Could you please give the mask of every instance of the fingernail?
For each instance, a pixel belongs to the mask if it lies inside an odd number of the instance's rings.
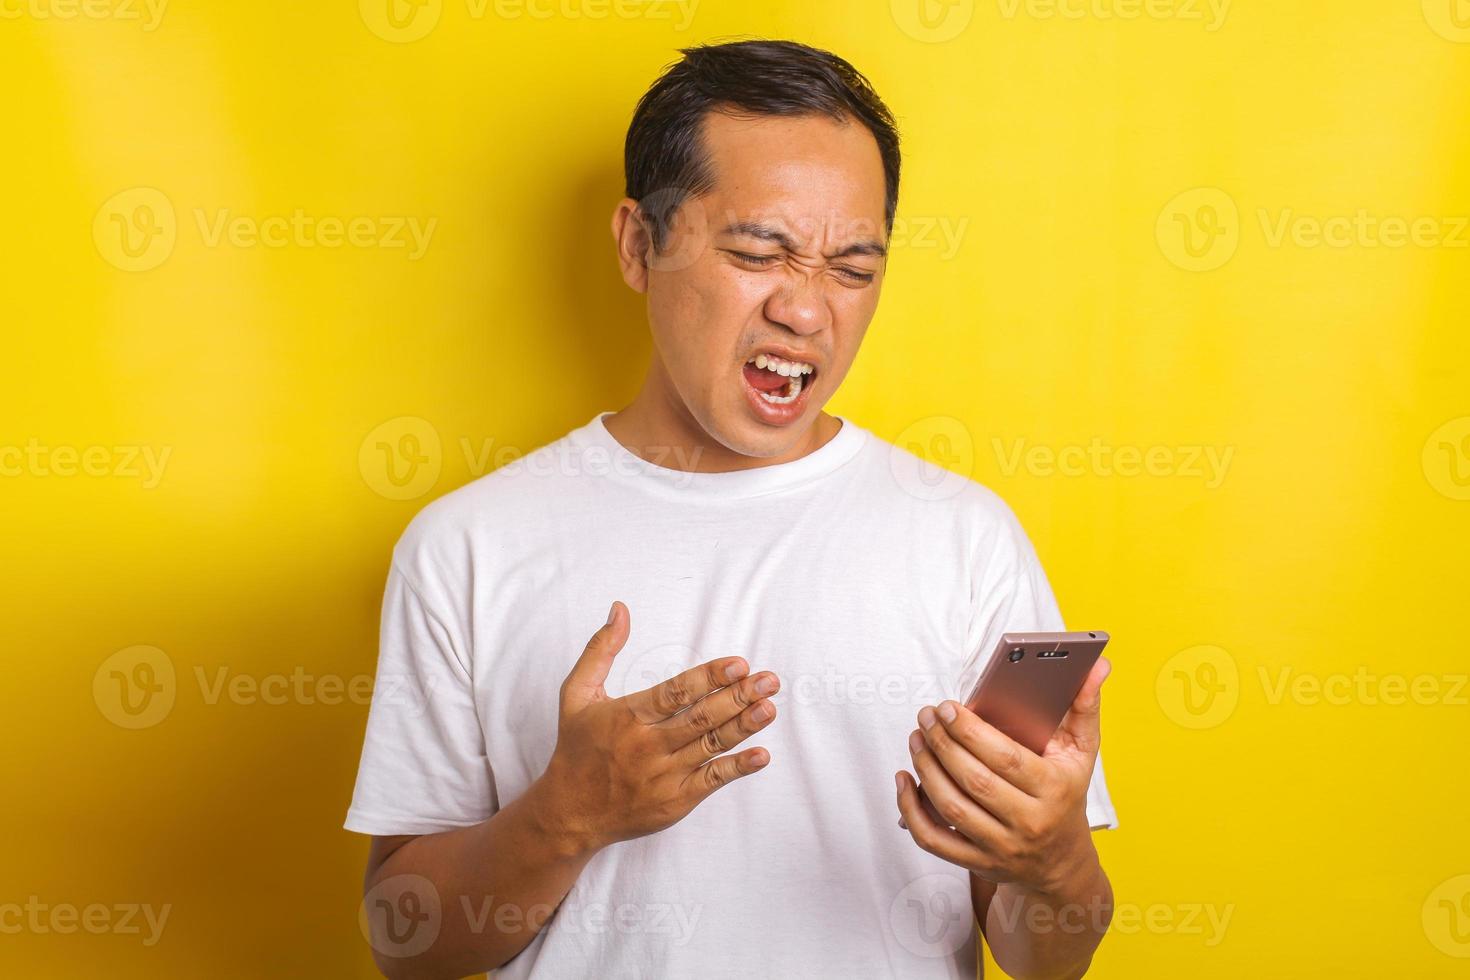
[[[955,719],[957,715],[953,702],[945,701],[939,706],[938,713],[941,719],[946,723],[952,723]]]
[[[740,678],[744,672],[744,664],[738,661],[727,666],[725,670],[725,676],[728,681],[732,682]]]
[[[906,822],[904,818],[900,818],[898,822],[898,826],[904,829],[908,829]]]
[[[756,684],[756,689],[759,694],[764,695],[770,695],[776,691],[778,684],[776,678],[771,675],[765,675]]]
[[[607,625],[612,625],[615,619],[616,613],[616,602],[614,602],[610,608],[607,619]]]
[[[918,731],[913,731],[909,737],[909,746],[912,753],[917,754],[924,748],[925,742],[922,736]]]
[[[896,788],[899,793],[902,793],[904,786],[904,782],[901,774],[896,773],[895,778]]]
[[[925,729],[932,727],[936,721],[936,716],[933,708],[927,705],[922,708],[918,714],[918,719],[921,726]]]
[[[752,713],[752,717],[758,722],[763,722],[769,720],[774,714],[774,707],[768,702],[763,702],[756,707]]]

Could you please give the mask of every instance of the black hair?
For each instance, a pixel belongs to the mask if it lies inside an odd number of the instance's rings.
[[[880,151],[885,177],[885,226],[891,234],[897,203],[901,160],[898,131],[893,116],[865,77],[848,62],[832,53],[791,41],[748,40],[683,48],[683,59],[669,67],[640,99],[626,135],[624,157],[626,196],[638,202],[640,214],[650,223],[655,250],[662,248],[672,216],[686,197],[702,195],[714,187],[714,171],[701,137],[706,114],[717,111],[746,115],[796,116],[817,113],[844,122],[855,118],[871,132]]]

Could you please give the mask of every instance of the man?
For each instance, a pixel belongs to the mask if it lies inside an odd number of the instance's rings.
[[[1100,662],[1043,757],[1017,746],[960,705],[1002,631],[1063,629],[1056,603],[1026,535],[1002,500],[972,481],[942,496],[924,490],[944,473],[822,409],[849,370],[878,302],[898,192],[899,149],[891,115],[860,74],[836,56],[789,42],[744,42],[691,49],[640,101],[626,139],[627,193],[611,222],[623,279],[645,297],[655,352],[634,402],[427,506],[396,545],[384,602],[377,690],[347,828],[373,836],[364,907],[377,962],[388,976],[452,977],[497,968],[504,977],[973,977],[977,921],[1002,966],[1015,977],[1080,976],[1106,928],[1112,897],[1089,831],[1115,822],[1097,759]]]

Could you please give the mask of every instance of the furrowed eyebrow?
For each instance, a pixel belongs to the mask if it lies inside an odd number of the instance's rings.
[[[734,222],[723,229],[723,234],[732,235],[741,235],[776,244],[788,251],[796,251],[796,243],[787,235],[778,229],[756,222]],[[865,239],[850,244],[828,258],[840,258],[853,255],[863,255],[881,257],[887,257],[887,248],[881,241]]]
[[[850,244],[831,257],[838,258],[853,255],[866,255],[880,257],[887,257],[887,248],[881,242],[874,240],[863,240]]]

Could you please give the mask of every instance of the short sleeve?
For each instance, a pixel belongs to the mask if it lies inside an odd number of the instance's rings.
[[[353,797],[344,826],[355,832],[376,835],[424,834],[476,824],[490,817],[499,808],[474,701],[467,652],[430,608],[396,561],[390,570],[383,601],[376,678]]]
[[[971,603],[972,614],[965,642],[970,653],[959,674],[955,689],[961,699],[971,691],[1004,633],[1029,631],[1052,632],[1067,630],[1049,582],[1029,539],[1010,510],[1002,504],[1001,524],[979,542],[980,553],[976,555],[976,583]],[[1105,780],[1102,759],[1099,752],[1088,789],[1086,811],[1092,829],[1116,829],[1118,823]]]

